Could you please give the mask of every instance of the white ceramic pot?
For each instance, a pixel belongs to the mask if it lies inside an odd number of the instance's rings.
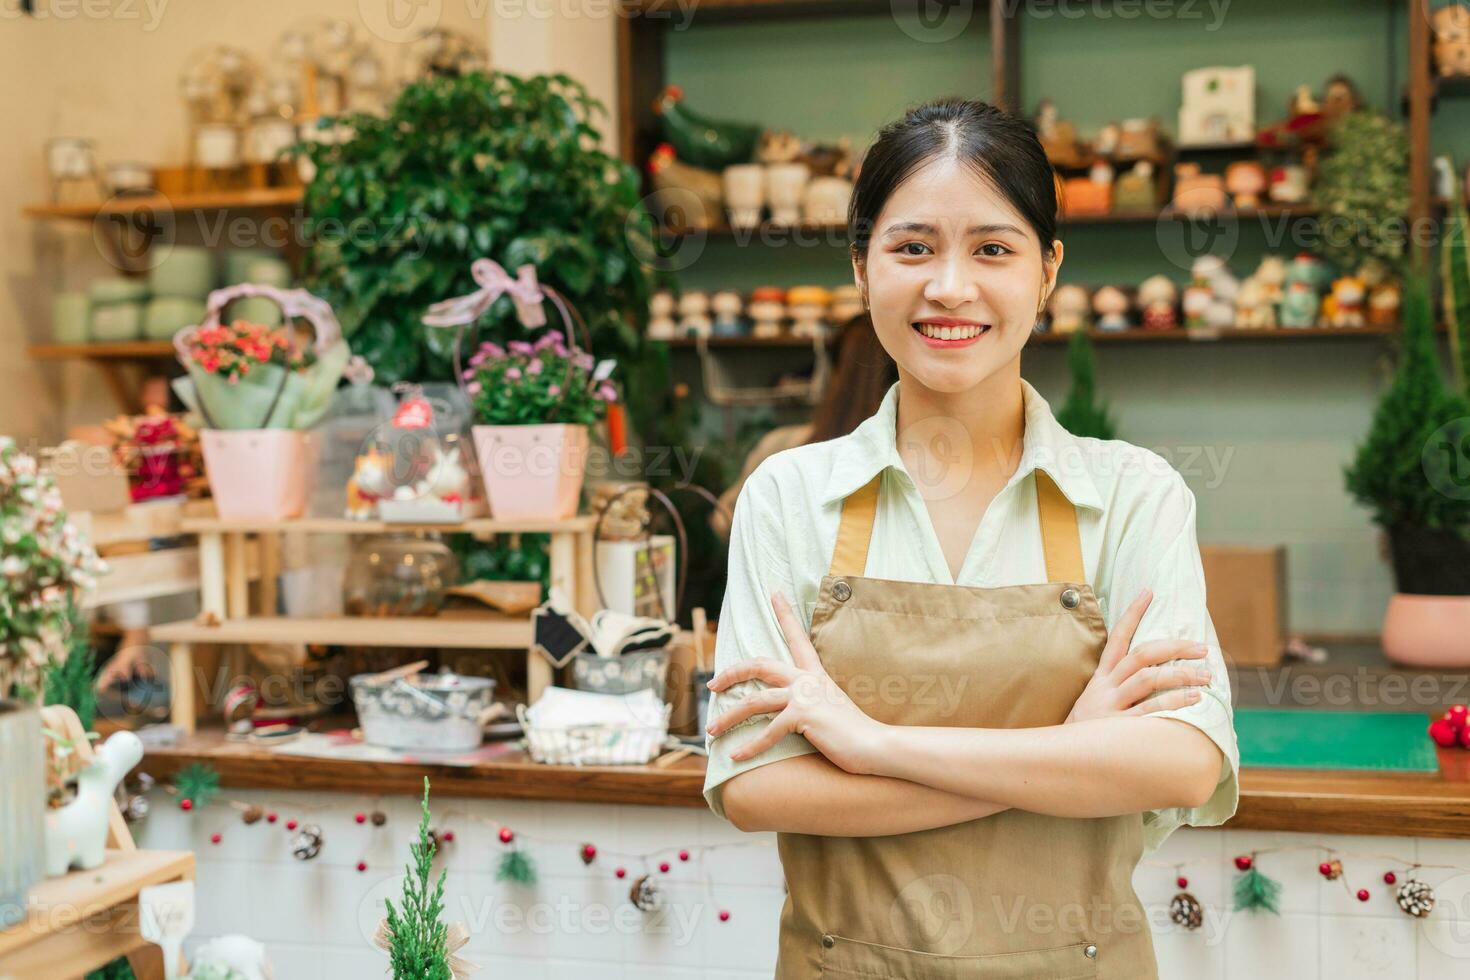
[[[765,198],[765,168],[759,164],[740,164],[727,167],[723,173],[723,190],[731,227],[742,231],[759,227]]]
[[[772,212],[772,222],[777,225],[790,226],[800,223],[803,198],[810,176],[808,167],[801,163],[770,164],[766,169],[767,196]]]
[[[206,123],[197,127],[195,132],[194,147],[195,162],[198,166],[214,169],[226,169],[238,166],[240,162],[240,132],[235,126],[225,123]]]

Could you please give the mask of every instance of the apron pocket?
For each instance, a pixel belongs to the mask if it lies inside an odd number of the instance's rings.
[[[1092,980],[1097,977],[1097,950],[1091,943],[1082,943],[1031,950],[973,956],[943,955],[859,941],[829,934],[820,939],[823,948],[821,976],[857,980]],[[1086,955],[1090,947],[1095,955]]]

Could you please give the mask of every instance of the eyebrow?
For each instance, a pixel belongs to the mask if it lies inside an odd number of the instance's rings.
[[[897,233],[916,233],[934,235],[938,233],[937,228],[931,224],[920,222],[902,222],[891,225],[884,230],[883,235],[888,236]],[[1001,233],[1023,234],[1021,229],[1011,224],[989,224],[971,226],[966,233],[970,235],[979,235]]]

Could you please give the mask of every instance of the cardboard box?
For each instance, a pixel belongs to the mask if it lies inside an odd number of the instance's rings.
[[[1202,546],[1200,550],[1206,583],[1208,608],[1227,662],[1233,666],[1276,666],[1280,663],[1285,644],[1287,627],[1286,578],[1286,555],[1284,547]]]

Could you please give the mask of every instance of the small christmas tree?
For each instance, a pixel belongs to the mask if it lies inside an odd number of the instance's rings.
[[[411,845],[412,863],[406,870],[401,910],[396,908],[391,900],[385,900],[387,917],[380,929],[379,943],[388,949],[393,980],[453,980],[448,949],[449,927],[441,920],[445,877],[443,872],[430,890],[431,866],[437,848],[430,836],[429,783],[426,777],[418,842]]]
[[[1115,426],[1105,406],[1097,400],[1095,385],[1093,352],[1090,338],[1084,329],[1073,333],[1069,343],[1068,358],[1072,379],[1072,387],[1057,417],[1062,426],[1077,437],[1116,438]]]

